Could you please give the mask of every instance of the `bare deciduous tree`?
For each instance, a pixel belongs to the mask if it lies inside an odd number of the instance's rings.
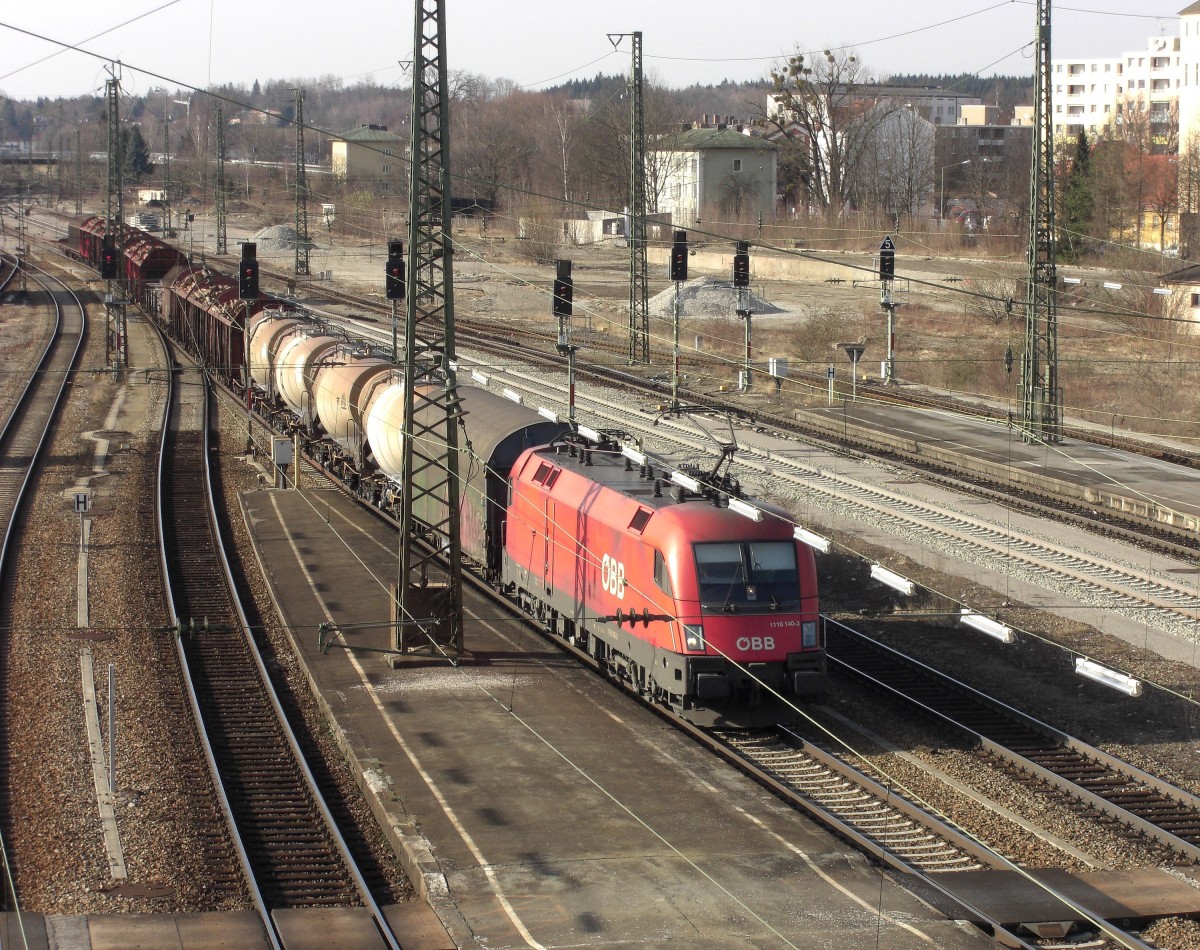
[[[766,117],[782,134],[785,144],[791,145],[806,185],[808,202],[838,216],[852,199],[855,177],[877,128],[899,106],[894,102],[873,97],[864,86],[870,78],[854,54],[844,51],[826,52],[809,63],[800,52],[790,57],[783,66],[772,71],[773,105]]]

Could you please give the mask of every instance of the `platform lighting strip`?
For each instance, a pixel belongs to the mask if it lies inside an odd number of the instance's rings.
[[[761,522],[763,519],[763,513],[761,509],[740,499],[734,498],[729,498],[728,509],[755,522]]]
[[[647,461],[647,456],[643,453],[629,446],[622,446],[622,455],[637,465],[642,466],[646,465]]]
[[[1123,288],[1123,284],[1118,282],[1104,282],[1103,285],[1104,289],[1113,290],[1118,290]]]
[[[1076,657],[1075,664],[1077,674],[1117,690],[1135,698],[1142,695],[1142,682],[1135,678],[1108,668],[1082,657]]]
[[[504,397],[518,404],[522,404],[523,400],[521,395],[515,391],[509,388],[504,388],[502,393]]]
[[[830,540],[801,527],[795,527],[793,533],[794,538],[822,553],[829,553],[831,546]]]
[[[477,371],[472,371],[471,376],[472,380],[479,385],[486,386],[490,379],[485,375]]]
[[[912,596],[916,590],[916,585],[910,580],[878,564],[871,564],[870,574],[872,578],[897,591],[906,596]]]
[[[960,622],[965,625],[994,638],[1006,644],[1013,644],[1017,638],[1013,629],[993,619],[964,608],[961,613]]]
[[[546,407],[539,407],[537,411],[540,416],[554,423],[558,423],[558,416],[556,412]]]
[[[1077,285],[1081,283],[1081,279],[1074,277],[1063,277],[1063,283],[1066,284]]]
[[[671,483],[695,493],[701,492],[701,486],[698,480],[684,473],[677,471],[673,471],[670,476]]]
[[[603,440],[598,431],[592,428],[578,424],[576,431],[578,435],[592,442],[599,443]]]
[[[1172,290],[1169,288],[1156,287],[1152,289],[1153,294],[1168,296],[1172,294]]]

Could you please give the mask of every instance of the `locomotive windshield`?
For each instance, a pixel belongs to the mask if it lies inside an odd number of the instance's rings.
[[[704,607],[726,611],[758,612],[794,608],[800,603],[800,587],[794,544],[790,541],[700,543],[694,545],[700,601]]]

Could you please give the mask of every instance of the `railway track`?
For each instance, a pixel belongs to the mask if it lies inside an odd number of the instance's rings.
[[[54,422],[64,402],[70,374],[77,367],[87,327],[87,313],[80,299],[64,286],[58,292],[51,289],[53,279],[30,265],[26,278],[48,296],[55,312],[54,328],[49,341],[29,373],[29,381],[19,395],[0,432],[0,522],[3,526],[3,541],[0,545],[0,598],[5,605],[12,604],[13,561],[20,533],[20,513],[28,502],[32,482]],[[8,787],[10,768],[8,646],[0,647],[0,791]],[[3,842],[12,838],[12,821],[16,818],[4,794],[0,803],[0,854],[3,858],[5,885],[0,891],[0,907],[16,906],[12,882],[13,865]],[[11,259],[4,258],[0,292],[5,292],[17,272]]]
[[[714,732],[714,736],[747,761],[807,801],[811,807],[819,809],[832,821],[853,830],[873,844],[876,854],[887,852],[918,873],[929,874],[1005,867],[998,856],[880,784],[865,773],[781,727],[764,733]]]
[[[1103,606],[1154,627],[1187,636],[1200,618],[1200,587],[1178,581],[1167,573],[1146,571],[1097,554],[1075,550],[1048,537],[1036,537],[1005,524],[834,471],[779,451],[745,426],[738,435],[737,469],[743,476],[760,480],[779,496],[795,495],[799,509],[816,505],[845,520],[868,521],[895,534],[918,537],[959,560],[1002,567],[1008,574],[1034,577],[1040,585]],[[691,423],[630,412],[629,405],[593,392],[585,397],[589,420],[604,419],[669,458],[702,456],[713,444]],[[503,373],[504,385],[524,395],[533,404],[561,410],[567,394],[554,381],[509,369]]]
[[[386,946],[399,946],[318,789],[275,695],[234,590],[212,506],[208,469],[210,388],[196,376],[177,388],[164,432],[160,477],[160,520],[163,566],[168,582],[170,616],[178,629],[177,651],[188,678],[197,720],[203,724],[210,767],[219,778],[223,807],[235,832],[240,859],[268,935],[279,945],[271,914],[278,909],[305,907],[366,907]]]
[[[878,687],[962,733],[1019,778],[1032,776],[1033,784],[1069,796],[1083,812],[1102,814],[1138,833],[1158,841],[1190,863],[1200,862],[1200,798],[983,694],[845,626],[827,620],[827,648],[831,665]]]

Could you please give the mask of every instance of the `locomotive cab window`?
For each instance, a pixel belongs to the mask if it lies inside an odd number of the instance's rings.
[[[764,612],[798,606],[800,599],[800,587],[794,547],[792,541],[764,541],[760,542],[726,542],[702,543],[694,545],[699,595],[703,607],[731,612]]]
[[[669,596],[673,596],[672,587],[670,577],[665,559],[661,552],[655,549],[654,556],[654,581],[660,590]]]

